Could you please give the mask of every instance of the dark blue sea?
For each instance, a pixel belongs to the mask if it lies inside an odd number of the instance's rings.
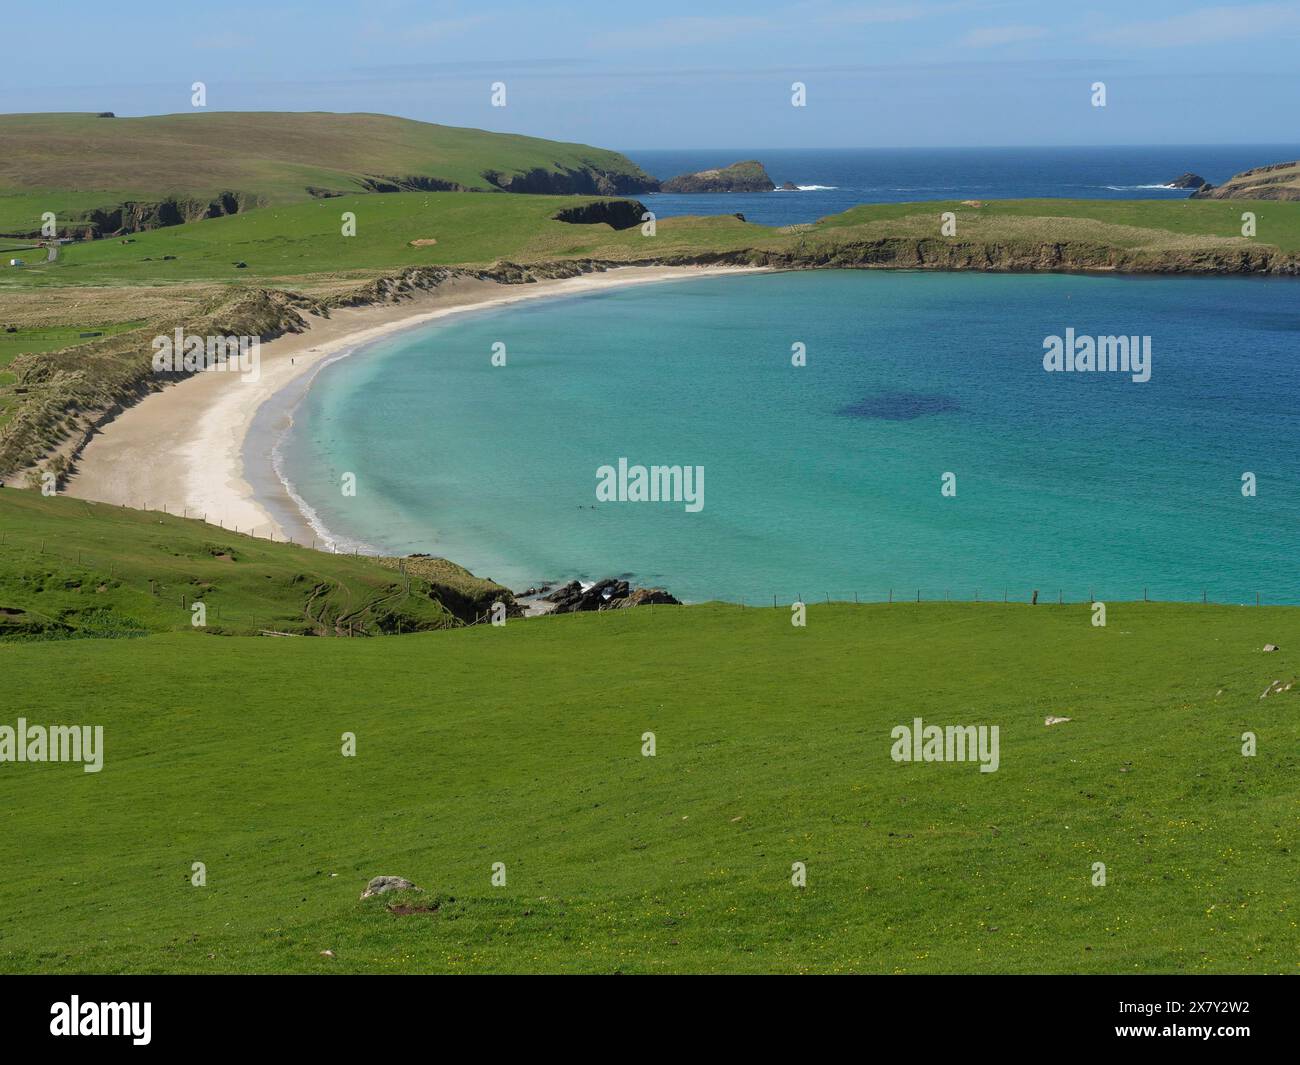
[[[707,150],[629,150],[624,153],[659,180],[748,159],[760,160],[777,186],[790,181],[802,191],[736,194],[651,194],[639,197],[660,217],[688,214],[743,213],[748,221],[774,226],[807,222],[865,203],[966,199],[1047,198],[1096,199],[1159,199],[1188,197],[1188,192],[1163,187],[1185,172],[1194,172],[1215,185],[1244,170],[1264,164],[1300,158],[1300,145],[1018,148],[893,148],[786,150],[747,148]]]

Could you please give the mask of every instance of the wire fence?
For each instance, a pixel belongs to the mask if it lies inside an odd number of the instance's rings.
[[[1185,596],[1169,598],[1152,597],[1150,586],[1143,586],[1141,597],[1098,596],[1094,587],[1085,598],[1078,592],[1067,598],[1064,588],[1053,593],[1025,586],[1015,589],[1006,584],[999,590],[973,589],[965,597],[946,588],[941,594],[934,590],[893,587],[873,593],[823,594],[813,597],[772,594],[769,601],[744,598],[715,600],[747,609],[824,605],[922,604],[943,602],[977,604],[1079,605],[1105,602],[1190,603],[1199,601]],[[194,594],[194,580],[161,577],[142,580],[139,588],[157,599],[175,598],[178,610],[188,612],[200,601],[217,628],[233,627],[274,637],[302,636],[275,626],[285,624],[285,617],[271,618],[221,601],[218,593]],[[0,550],[21,545],[37,555],[47,554],[76,565],[96,570],[121,584],[116,559],[97,560],[83,549],[66,548],[48,538],[15,536],[10,530],[0,530]],[[394,633],[385,632],[359,618],[317,619],[304,617],[319,628],[341,636],[368,636],[402,634],[404,623],[399,617]],[[1199,595],[1201,605],[1287,605],[1295,600],[1269,599],[1257,591],[1242,598],[1211,596],[1207,587]],[[406,632],[436,628],[468,628],[492,623],[494,613],[489,609],[464,620],[450,616],[445,624],[423,623],[407,627]],[[316,542],[298,543],[291,539],[276,540],[273,532],[261,538],[253,530],[227,529],[220,521],[212,530],[243,539],[279,543],[325,552]],[[374,559],[394,557],[378,553],[363,553],[356,548],[343,552],[332,550],[329,554]],[[403,583],[406,594],[410,594],[410,577],[401,558],[392,574]],[[187,509],[176,515],[163,508],[159,513],[180,518],[189,518]]]
[[[1062,588],[1048,593],[1041,589],[1007,587],[987,593],[985,589],[975,589],[968,595],[954,594],[949,590],[938,592],[934,590],[893,588],[870,594],[855,592],[844,594],[823,593],[815,597],[771,595],[770,601],[749,599],[721,600],[745,607],[787,607],[800,603],[806,605],[860,604],[955,603],[976,604],[983,603],[1045,605],[1076,605],[1103,602],[1139,602],[1173,604],[1200,603],[1204,605],[1295,605],[1295,600],[1271,598],[1267,603],[1260,592],[1253,592],[1242,598],[1212,595],[1206,587],[1198,595],[1152,596],[1150,586],[1143,586],[1140,595],[1108,594],[1115,589],[1109,589],[1106,594],[1098,595],[1096,589],[1090,589],[1086,597],[1075,592],[1068,596]]]

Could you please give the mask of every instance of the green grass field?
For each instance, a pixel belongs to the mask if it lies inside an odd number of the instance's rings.
[[[0,282],[28,287],[292,279],[324,275],[362,277],[419,265],[485,265],[501,258],[524,262],[585,258],[636,261],[666,256],[773,251],[828,252],[854,242],[894,239],[938,239],[941,213],[952,210],[958,217],[958,239],[985,243],[1074,241],[1170,253],[1265,244],[1290,252],[1300,251],[1300,203],[1249,204],[1238,201],[991,201],[976,210],[955,202],[868,205],[787,231],[743,222],[731,216],[660,219],[654,237],[643,236],[640,226],[616,232],[607,225],[555,221],[556,212],[593,198],[433,192],[358,195],[249,212],[64,247],[57,262],[0,275]],[[1240,236],[1241,212],[1256,210],[1258,234],[1254,242]],[[356,214],[356,236],[342,236],[343,212]],[[410,241],[431,239],[438,243],[412,247]]]
[[[1294,652],[1260,653],[1265,641],[1300,642],[1300,611],[1111,603],[1108,627],[1092,628],[1088,606],[900,605],[811,607],[806,631],[791,627],[788,611],[712,605],[545,618],[447,632],[366,640],[282,640],[177,634],[130,640],[0,645],[9,698],[4,723],[103,724],[105,768],[95,775],[69,764],[5,765],[0,776],[0,969],[11,972],[1238,972],[1295,973],[1300,958],[1296,691],[1259,700],[1270,681],[1295,675]],[[999,724],[1001,768],[984,775],[972,764],[891,762],[891,729],[916,717],[938,724]],[[400,917],[359,892],[378,873],[407,876],[426,890],[399,900],[435,908]],[[1242,732],[1258,734],[1258,756],[1242,757]],[[806,863],[807,887],[791,886],[792,862]],[[343,732],[356,734],[356,757],[341,756]],[[656,733],[656,757],[641,756],[644,732]],[[191,885],[193,862],[205,863],[207,886]],[[1106,863],[1107,886],[1091,886],[1097,861]],[[495,862],[505,863],[506,885],[490,884]],[[1073,721],[1044,728],[1049,712]]]

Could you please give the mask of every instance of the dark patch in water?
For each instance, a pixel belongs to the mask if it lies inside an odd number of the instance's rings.
[[[907,392],[891,392],[874,395],[840,408],[837,413],[844,416],[860,418],[896,421],[911,420],[925,416],[960,411],[960,405],[952,398],[942,395]]]

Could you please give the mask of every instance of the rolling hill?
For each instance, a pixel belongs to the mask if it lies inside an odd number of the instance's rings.
[[[55,211],[61,233],[101,234],[142,229],[234,213],[256,206],[285,204],[349,193],[412,190],[465,190],[626,195],[658,188],[657,181],[619,153],[583,145],[420,122],[382,114],[197,112],[133,118],[100,117],[92,114],[19,114],[0,117],[0,233],[25,235],[39,232],[42,211]]]

